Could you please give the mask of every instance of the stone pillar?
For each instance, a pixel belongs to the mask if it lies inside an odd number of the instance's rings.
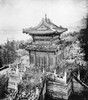
[[[54,71],[54,75],[57,76],[56,73],[56,68]]]
[[[78,70],[78,76],[77,76],[80,81],[80,72]]]
[[[67,76],[67,72],[65,70],[63,79],[66,84],[67,77],[65,76]]]
[[[36,89],[36,95],[39,95],[39,90],[37,86]]]

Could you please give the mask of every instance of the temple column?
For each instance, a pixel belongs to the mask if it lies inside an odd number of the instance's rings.
[[[35,61],[34,59],[34,65],[37,66],[37,61],[36,52],[34,52],[35,54],[35,59],[34,57]]]
[[[50,71],[50,56],[48,51],[47,53],[47,66]]]

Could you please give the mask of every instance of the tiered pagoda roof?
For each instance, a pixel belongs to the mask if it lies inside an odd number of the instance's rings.
[[[25,48],[27,49],[25,50],[33,51],[37,51],[46,52],[44,51],[50,52],[54,52],[58,51],[58,47],[57,43],[61,42],[59,41],[60,39],[60,34],[68,30],[66,29],[68,28],[63,28],[61,25],[60,27],[56,25],[52,22],[51,23],[50,19],[45,16],[45,18],[43,18],[41,22],[36,26],[32,28],[23,29],[23,33],[25,33],[31,35],[33,39],[33,43]]]
[[[61,25],[60,27],[56,25],[52,22],[51,23],[50,19],[45,16],[46,17],[42,19],[42,20],[37,26],[23,29],[23,33],[29,34],[35,36],[33,35],[37,36],[41,35],[39,36],[46,35],[52,35],[54,32],[54,35],[59,35],[64,32],[67,31],[67,28],[63,28]]]

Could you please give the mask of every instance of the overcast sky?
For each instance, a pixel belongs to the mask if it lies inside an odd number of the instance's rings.
[[[14,39],[19,39],[19,40],[23,39],[27,39],[30,37],[27,35],[22,33],[22,29],[25,28],[32,27],[30,26],[35,26],[40,22],[43,17],[45,17],[45,13],[46,13],[48,18],[50,18],[52,22],[59,26],[59,25],[63,25],[61,26],[66,27],[71,26],[71,24],[76,22],[83,18],[83,15],[85,18],[87,11],[87,0],[0,0],[0,43],[3,43],[7,38],[11,40]]]

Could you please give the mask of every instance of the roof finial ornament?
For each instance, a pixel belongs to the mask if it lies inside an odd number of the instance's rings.
[[[45,18],[47,18],[47,14],[45,12]]]
[[[47,14],[45,14],[45,20],[47,20]]]

